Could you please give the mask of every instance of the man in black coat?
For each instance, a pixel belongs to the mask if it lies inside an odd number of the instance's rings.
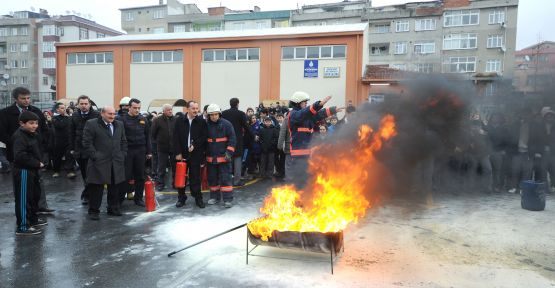
[[[125,159],[127,152],[127,142],[123,123],[115,119],[116,113],[113,107],[108,106],[101,109],[101,119],[91,119],[86,122],[83,132],[83,148],[82,152],[88,157],[87,178],[89,197],[89,216],[91,220],[99,220],[99,215],[104,187],[106,184],[108,188],[108,193],[107,197],[108,207],[107,211],[109,215],[116,216],[121,216],[119,194],[122,184],[125,180]]]
[[[55,104],[56,115],[52,119],[52,123],[54,132],[52,136],[54,145],[53,154],[53,168],[54,172],[53,177],[59,177],[59,174],[62,167],[67,168],[67,166],[71,164],[70,168],[73,168],[73,159],[70,153],[70,134],[71,118],[66,113],[66,107],[63,103],[59,102]],[[72,169],[67,173],[67,177],[71,179],[75,177]]]
[[[239,102],[239,98],[230,98],[230,106],[231,108],[222,112],[222,117],[230,122],[233,126],[237,140],[236,149],[233,155],[233,186],[241,186],[245,184],[241,180],[241,169],[243,153],[244,149],[243,144],[243,138],[246,133],[251,134],[250,129],[246,115],[244,112],[238,109]]]
[[[166,169],[169,163],[172,168],[172,181],[174,181],[175,171],[175,157],[173,151],[173,131],[175,127],[175,118],[173,115],[173,107],[169,104],[163,104],[163,111],[160,116],[156,117],[152,122],[151,131],[152,143],[157,143],[156,146],[158,158],[158,171],[156,171],[158,176],[157,185],[157,189],[161,191],[165,188],[165,181]]]
[[[177,161],[186,161],[188,169],[188,177],[191,194],[195,199],[196,205],[201,208],[205,207],[202,196],[201,189],[201,164],[204,159],[207,140],[207,123],[199,113],[199,104],[194,101],[188,101],[187,106],[188,112],[184,115],[176,119],[174,134],[174,151]],[[176,204],[178,208],[184,206],[187,198],[185,194],[185,188],[178,188],[178,200]]]
[[[0,141],[6,144],[7,159],[13,164],[13,149],[11,141],[11,136],[20,128],[19,117],[22,111],[26,110],[35,113],[39,118],[39,126],[36,132],[40,146],[44,148],[48,146],[47,140],[48,130],[45,117],[39,108],[31,105],[31,93],[27,88],[21,87],[16,87],[12,92],[12,96],[15,102],[14,104],[4,109],[0,110]],[[50,213],[56,211],[52,209],[49,209],[46,200],[44,189],[39,187],[40,192],[39,213]]]
[[[84,185],[84,188],[81,195],[82,204],[87,206],[89,197],[88,195],[86,182],[88,158],[83,151],[82,138],[83,140],[83,130],[87,121],[91,119],[96,119],[100,118],[100,114],[91,108],[91,101],[89,97],[85,95],[80,95],[77,100],[78,108],[71,117],[70,134],[70,152],[74,158],[75,158],[79,165]]]

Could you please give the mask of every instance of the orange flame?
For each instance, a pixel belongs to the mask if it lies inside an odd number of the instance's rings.
[[[361,125],[358,132],[358,141],[349,144],[341,143],[341,146],[328,144],[315,147],[309,162],[309,172],[312,176],[307,187],[312,192],[309,199],[301,200],[304,192],[298,190],[292,185],[273,188],[271,194],[265,199],[264,204],[260,211],[264,216],[249,223],[248,227],[251,233],[265,241],[271,236],[273,231],[326,232],[337,232],[343,230],[351,223],[355,223],[364,215],[371,204],[364,194],[369,187],[368,182],[373,171],[372,166],[377,163],[374,154],[381,149],[385,142],[396,135],[395,120],[392,115],[386,115],[381,121],[379,130],[375,133],[369,125]]]

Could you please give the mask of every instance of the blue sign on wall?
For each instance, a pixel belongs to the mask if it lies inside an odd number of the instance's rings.
[[[304,60],[304,78],[318,78],[318,60]]]

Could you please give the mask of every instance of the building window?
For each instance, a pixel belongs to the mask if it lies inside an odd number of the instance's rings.
[[[179,33],[180,32],[186,32],[186,25],[174,25],[173,30],[174,28],[173,32]]]
[[[407,70],[407,68],[406,64],[391,64],[391,68],[399,70]]]
[[[446,11],[444,14],[444,27],[466,26],[471,25],[479,25],[479,10],[458,10],[456,11]]]
[[[105,34],[103,33],[97,32],[97,38],[105,38]]]
[[[10,52],[17,52],[18,50],[18,44],[10,44]]]
[[[502,65],[501,60],[488,60],[486,63],[486,68],[485,72],[501,72],[501,67]]]
[[[216,50],[212,49],[207,49],[203,50],[203,62],[224,61],[257,61],[260,57],[259,52],[260,54],[259,48],[241,48],[239,49],[224,49],[226,50],[220,49]]]
[[[430,54],[435,53],[435,42],[433,41],[423,41],[421,42],[415,42],[414,47],[414,53],[417,54]]]
[[[64,36],[64,28],[62,27],[58,27],[57,31],[57,35],[60,36]]]
[[[43,52],[55,52],[55,48],[54,43],[56,42],[43,42],[42,49],[43,47]]]
[[[268,26],[267,28],[266,22],[262,22],[258,21],[260,22],[256,22],[256,29],[262,29],[269,28]]]
[[[443,49],[445,50],[468,49],[477,49],[477,34],[473,33],[467,33],[465,34],[450,34],[444,36]]]
[[[17,68],[19,67],[18,63],[19,64],[17,60],[12,60],[11,63],[11,68]]]
[[[80,28],[80,39],[89,39],[89,34],[88,30],[84,28]]]
[[[23,52],[28,52],[28,44],[21,44],[20,47],[20,51]]]
[[[43,58],[43,68],[48,69],[52,69],[56,68],[56,59],[52,57],[47,57],[49,58]]]
[[[291,47],[282,47],[282,60],[293,59],[307,59],[346,58],[346,45],[336,45],[334,46],[323,46]]]
[[[12,78],[11,76],[11,84],[18,84],[18,78],[17,76],[13,76]]]
[[[21,27],[19,33],[20,35],[27,36],[28,34],[28,27]]]
[[[503,35],[489,35],[488,37],[487,44],[487,48],[499,48],[503,46]]]
[[[433,64],[429,63],[417,63],[415,67],[415,71],[421,73],[425,73],[429,74],[434,72],[433,69]]]
[[[49,80],[48,82],[48,77],[43,77],[42,80],[42,84],[46,86],[50,84],[48,84]]]
[[[152,16],[153,19],[159,19],[164,18],[164,10],[160,9],[156,9],[158,10],[154,10]]]
[[[134,13],[132,12],[126,12],[125,15],[125,20],[128,21],[134,21]]]
[[[12,30],[12,36],[17,36],[18,34],[18,28],[16,27],[14,27],[10,30]]]
[[[394,54],[406,54],[407,52],[407,42],[397,42],[395,43]]]
[[[447,64],[447,69],[446,69],[448,73],[460,73],[475,72],[476,66],[476,57],[450,57]]]
[[[42,29],[42,35],[45,36],[49,36],[56,35],[56,26],[54,25],[44,25]]]
[[[18,11],[13,14],[14,18],[18,19],[22,19],[29,18],[28,16],[28,12],[26,11]]]
[[[8,28],[0,28],[0,37],[10,36],[9,35],[9,33]]]
[[[26,76],[22,76],[21,79],[21,84],[28,84],[28,77]]]
[[[387,55],[389,54],[389,45],[387,44],[382,44],[379,46],[371,46],[370,49],[370,54],[374,56]]]
[[[404,21],[397,21],[396,24],[396,32],[408,32],[410,28],[409,29],[410,25],[408,20]]]
[[[494,10],[489,13],[488,22],[488,24],[500,24],[505,22],[505,11],[501,10]]]
[[[159,27],[157,28],[153,28],[152,30],[153,34],[160,34],[165,32],[163,27]]]
[[[385,33],[389,33],[390,31],[390,24],[378,24],[374,26],[373,32],[376,33],[381,33],[379,34]]]
[[[132,51],[132,63],[174,63],[183,62],[183,54],[182,50],[177,50],[173,51]]]
[[[27,68],[27,60],[21,60],[21,68]]]
[[[113,52],[97,52],[95,53],[69,53],[67,56],[67,63],[70,64],[106,64],[113,63]],[[56,59],[54,58],[43,58],[46,59]]]
[[[415,20],[415,31],[431,31],[436,30],[436,23],[437,23],[436,19],[418,19],[420,20]]]
[[[375,94],[371,95],[369,95],[368,101],[371,103],[383,103],[384,101],[384,95],[377,94],[373,95]]]

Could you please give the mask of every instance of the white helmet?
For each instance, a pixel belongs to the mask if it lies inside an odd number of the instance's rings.
[[[215,104],[210,104],[207,108],[207,112],[208,114],[221,113],[221,109],[220,109],[219,105]]]
[[[310,100],[310,97],[308,93],[300,91],[297,91],[296,93],[295,91],[291,97],[290,101],[297,104],[302,102]]]
[[[126,96],[127,97],[123,97],[120,101],[119,105],[121,106],[122,105],[129,105],[129,103],[131,99],[130,97]]]

